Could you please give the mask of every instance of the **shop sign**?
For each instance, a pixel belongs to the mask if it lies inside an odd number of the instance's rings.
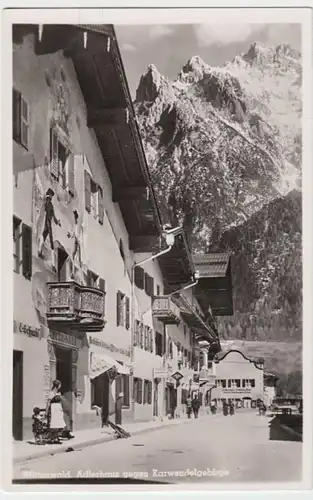
[[[154,369],[153,372],[153,376],[154,380],[156,378],[164,379],[168,377],[168,372],[163,369]]]
[[[111,352],[117,352],[128,357],[130,357],[130,350],[125,349],[116,347],[114,344],[109,344],[101,340],[91,336],[89,336],[89,342],[90,344],[98,346],[108,350]]]
[[[225,393],[230,393],[234,394],[245,393],[251,393],[251,389],[247,388],[240,388],[237,387],[233,388],[225,388],[222,390],[224,394]]]
[[[184,377],[184,375],[180,372],[176,371],[178,372],[174,372],[176,373],[172,374],[172,378],[173,378],[177,381],[178,381]]]
[[[58,343],[71,348],[79,348],[80,346],[80,342],[76,337],[66,334],[52,330],[50,330],[49,335],[49,339],[54,342]]]
[[[30,337],[35,337],[39,339],[42,339],[41,328],[36,328],[18,321],[14,319],[13,324],[13,329],[14,333],[21,333],[26,335]]]

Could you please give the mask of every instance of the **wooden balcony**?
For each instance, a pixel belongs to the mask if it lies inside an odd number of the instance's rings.
[[[154,317],[166,324],[178,324],[180,321],[180,309],[173,303],[172,299],[168,296],[157,296],[153,298],[152,311]]]
[[[102,330],[105,323],[104,319],[105,301],[105,292],[97,288],[83,286],[73,281],[69,282],[53,282],[47,283],[48,287],[48,302],[46,315],[50,326],[66,327],[68,329],[86,332],[93,332]]]

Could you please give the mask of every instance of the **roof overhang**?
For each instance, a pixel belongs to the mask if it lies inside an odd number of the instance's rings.
[[[206,323],[190,303],[181,294],[176,294],[172,296],[174,301],[180,308],[181,315],[192,331],[195,335],[196,341],[201,340],[206,341],[210,344],[218,341],[218,332],[210,326],[210,324]]]
[[[195,269],[187,240],[184,230],[182,229],[175,231],[175,241],[171,250],[157,259],[160,266],[165,282],[165,292],[168,294],[179,290],[184,286],[192,283],[194,279]]]
[[[72,59],[87,109],[87,125],[94,130],[111,181],[114,201],[119,204],[126,227],[130,237],[130,246],[133,251],[142,252],[142,238],[145,238],[145,251],[151,251],[158,243],[162,228],[161,219],[142,144],[115,32],[113,25],[48,25],[43,25],[40,41],[36,39],[36,54],[53,53],[62,49],[65,55]],[[38,32],[38,27],[34,25],[34,30]]]
[[[211,253],[200,255],[193,255],[193,259],[196,270],[199,272],[199,279],[198,284],[195,290],[195,294],[203,310],[211,310],[213,316],[228,316],[233,314],[233,300],[232,287],[231,264],[231,257],[230,253]]]

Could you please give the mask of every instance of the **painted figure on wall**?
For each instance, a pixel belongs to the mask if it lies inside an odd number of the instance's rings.
[[[73,240],[73,244],[71,264],[71,278],[74,279],[75,277],[75,260],[79,261],[78,262],[78,268],[82,273],[82,259],[81,242],[80,244],[81,238],[81,226],[79,223],[79,216],[77,210],[74,210],[73,213],[74,217],[74,221],[73,225],[72,230],[67,233],[67,236]],[[79,277],[82,279],[82,276]]]
[[[52,252],[53,266],[55,269],[54,247],[54,243],[52,225],[53,222],[61,227],[61,222],[56,218],[53,204],[52,199],[54,195],[54,191],[50,188],[46,191],[45,205],[44,203],[45,219],[44,228],[42,233],[40,237],[39,248],[39,257],[43,258],[43,250],[46,238],[49,234],[50,247]]]

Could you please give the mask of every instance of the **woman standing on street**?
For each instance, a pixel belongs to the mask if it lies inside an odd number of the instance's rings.
[[[61,395],[60,391],[62,383],[58,380],[54,380],[52,386],[47,403],[46,412],[47,414],[48,426],[51,431],[51,440],[56,443],[60,443],[60,435],[63,430],[66,426],[64,418],[63,410],[61,402]]]

